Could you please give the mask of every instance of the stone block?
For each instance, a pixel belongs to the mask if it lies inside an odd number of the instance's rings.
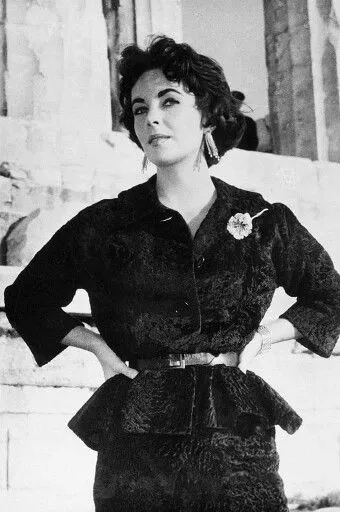
[[[337,415],[333,414],[329,421],[326,414],[316,413],[304,417],[304,423],[292,437],[280,431],[277,432],[277,444],[280,455],[280,472],[285,484],[286,493],[290,496],[298,495],[302,498],[309,499],[316,496],[321,496],[333,491],[337,491],[340,474],[338,460],[339,456],[338,449],[338,427],[340,419],[340,411],[337,411]]]
[[[1,336],[3,336],[5,332],[6,333],[13,331],[13,329],[10,324],[7,318],[6,313],[1,311],[0,314],[0,330]],[[1,280],[0,289],[2,289],[5,284],[5,282]],[[1,308],[4,306],[4,302],[0,302],[0,306]],[[2,278],[1,271],[2,267],[0,267],[0,279]],[[10,284],[11,280],[10,281],[10,276],[7,277],[9,277],[7,284]],[[9,267],[3,267],[6,268],[11,268]]]
[[[7,233],[10,226],[21,218],[22,214],[13,213],[9,211],[0,211],[0,242],[1,246],[0,253],[0,265],[4,265],[6,262],[5,257],[6,259],[6,255],[5,244],[4,239]],[[1,277],[0,282],[1,284]]]
[[[323,207],[325,211],[335,212],[334,213],[340,209],[340,203],[338,195],[335,191],[339,190],[340,184],[340,164],[336,163],[326,162],[316,162],[315,167],[317,174],[319,186],[319,200]]]
[[[23,210],[23,206],[20,210],[28,213],[32,213],[35,209],[50,210],[54,208],[59,208],[63,203],[61,196],[62,189],[58,186],[48,185],[44,185],[39,182],[34,187],[29,188],[29,193],[26,197],[26,202],[30,204],[29,211],[26,206],[25,210]],[[14,204],[17,204],[19,209],[20,203],[18,199],[20,199],[15,194],[14,197]],[[48,170],[45,170],[45,177],[41,179],[44,184],[44,179],[48,179]]]
[[[19,24],[24,24],[28,8],[32,2],[32,0],[12,0],[9,2],[7,2],[6,9],[6,16],[8,23]]]
[[[8,429],[6,428],[0,413],[0,491],[7,490],[8,484],[8,448],[9,440]]]
[[[103,377],[100,365],[97,360],[91,353],[78,349],[72,347],[68,347],[48,364],[39,368],[34,361],[32,355],[24,342],[19,338],[2,336],[0,339],[0,355],[1,359],[0,376],[0,382],[9,385],[53,386],[78,387],[86,387],[97,388],[103,381]]]
[[[212,167],[211,173],[238,187],[258,192],[262,194],[264,198],[272,202],[278,201],[286,204],[299,214],[299,205],[306,199],[312,202],[318,198],[319,190],[318,179],[314,170],[314,165],[311,161],[307,159],[233,149],[225,155],[217,166]]]
[[[24,168],[27,167],[28,159],[28,155],[26,147],[26,136],[27,138],[26,124],[22,121],[15,120],[8,117],[0,117],[0,137],[1,141],[0,150],[0,158],[1,162],[6,161],[21,164]]]
[[[33,77],[37,72],[36,63],[33,55],[28,45],[24,27],[19,25],[8,24],[6,28],[7,39],[8,71],[6,77],[6,88],[7,108],[8,116],[15,118],[26,119],[32,119],[34,110],[33,95]]]
[[[60,416],[73,415],[90,397],[94,391],[87,388],[74,388],[42,386],[37,382],[35,386],[29,385],[0,385],[1,395],[0,414],[8,413],[8,417],[7,426],[15,437],[21,436],[21,430],[26,428],[28,420],[32,432],[39,432],[37,420],[39,414],[44,415],[44,424],[48,425],[47,430],[55,428],[59,429],[59,424],[54,428],[55,419],[60,417],[63,423],[65,418]],[[9,414],[18,415],[23,420],[15,419],[14,426],[11,422],[12,418]]]
[[[60,176],[58,176],[57,171],[60,165],[60,158],[61,144],[59,130],[56,126],[51,123],[37,122],[31,122],[26,125],[27,134],[25,142],[30,158],[30,163],[29,168],[33,170],[42,169],[47,174],[49,170],[54,170],[54,172],[49,178],[48,184],[51,185],[60,186]],[[32,179],[37,179],[33,172]],[[45,179],[42,184],[46,183]]]
[[[9,216],[14,214],[18,218],[24,217],[27,213],[36,208],[36,204],[32,200],[31,196],[32,186],[29,181],[19,180],[15,180],[11,179],[11,202],[7,208]],[[9,229],[11,227],[12,223],[6,225]]]
[[[18,222],[7,237],[7,249],[6,260],[8,265],[15,266],[26,266],[33,257],[50,239],[57,230],[87,205],[88,204],[71,202],[61,207],[56,207],[51,210],[44,210],[36,209],[23,219]]]
[[[7,21],[8,75],[7,85],[9,113],[12,117],[45,120],[73,124],[80,127],[85,125],[110,128],[110,89],[108,64],[106,50],[107,46],[105,24],[102,13],[101,5],[88,0],[84,2],[40,2],[13,0],[10,4]]]
[[[18,274],[20,269],[13,267],[2,265],[0,267],[0,308],[4,308],[4,299],[3,294],[6,287],[10,285],[14,281]],[[6,316],[4,312],[0,312],[0,337],[6,333],[7,328],[9,328],[9,324]]]
[[[141,172],[142,152],[125,134],[117,132],[87,130],[77,131],[62,128],[58,129],[50,123],[26,122],[0,118],[0,137],[4,142],[0,150],[0,159],[23,168],[27,171],[30,183],[21,182],[19,187],[12,188],[12,198],[11,209],[17,209],[26,215],[38,207],[52,207],[61,203],[74,201],[88,203],[107,197],[114,197],[122,190],[145,180],[150,174],[143,176]]]
[[[83,488],[79,493],[62,493],[45,490],[37,490],[32,489],[24,491],[22,490],[10,490],[0,495],[0,504],[1,510],[8,512],[17,512],[20,510],[25,510],[25,512],[57,512],[55,511],[72,512],[78,511],[85,512],[94,512],[94,506],[92,496],[91,489],[87,488]]]
[[[35,490],[44,489],[53,493],[67,492],[71,493],[80,492],[85,488],[91,489],[94,477],[95,453],[86,448],[66,426],[69,417],[64,417],[65,425],[63,429],[51,429],[51,419],[46,415],[38,415],[39,421],[31,425],[29,417],[26,427],[20,433],[20,437],[12,436],[10,429],[9,444],[8,477],[8,485],[11,490],[19,490],[30,489]]]

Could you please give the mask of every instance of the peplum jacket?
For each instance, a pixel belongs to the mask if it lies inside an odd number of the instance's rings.
[[[213,177],[217,197],[193,239],[185,221],[179,213],[162,205],[157,199],[154,175],[147,182],[120,193],[118,198],[103,200],[86,208],[64,225],[36,255],[5,293],[6,312],[11,323],[30,348],[38,365],[44,365],[66,348],[60,341],[73,327],[83,324],[61,309],[70,303],[77,289],[85,289],[89,296],[93,318],[102,337],[121,359],[128,360],[180,353],[210,352],[215,355],[232,351],[240,353],[260,323],[271,302],[275,289],[281,286],[297,300],[281,317],[290,321],[303,336],[298,342],[321,357],[329,357],[340,334],[340,279],[327,252],[300,223],[288,207],[280,203],[269,203],[258,193],[242,190]],[[245,376],[239,369],[218,365],[141,371],[133,381],[122,375],[111,378],[100,387],[70,422],[70,426],[92,449],[97,449],[105,432],[116,422],[124,432],[187,435],[196,430],[241,431],[257,424],[272,426],[278,424],[291,434],[300,426],[301,419],[285,400],[260,377],[249,370]],[[236,239],[227,229],[228,220],[237,213],[248,213],[252,217],[266,208],[263,213],[253,220],[253,231],[243,239]]]

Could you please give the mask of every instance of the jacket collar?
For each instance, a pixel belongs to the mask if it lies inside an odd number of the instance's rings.
[[[169,209],[159,201],[156,190],[156,183],[157,175],[153,174],[146,182],[133,187],[120,193],[117,197],[124,202],[129,210],[133,215],[134,221],[142,220],[150,217],[161,220],[168,215]],[[234,198],[233,189],[237,189],[218,178],[213,176],[211,178],[216,189],[217,196],[216,199],[216,206],[222,207],[223,213],[227,215],[231,215],[234,208]]]

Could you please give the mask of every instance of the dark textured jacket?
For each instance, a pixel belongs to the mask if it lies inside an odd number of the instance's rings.
[[[280,286],[298,300],[281,317],[289,320],[303,336],[299,341],[307,348],[324,357],[329,357],[340,334],[340,277],[326,251],[299,222],[288,207],[280,203],[269,204],[260,194],[239,189],[213,177],[217,198],[193,239],[183,218],[179,213],[164,206],[157,199],[154,175],[148,182],[121,193],[117,199],[103,200],[83,210],[56,233],[5,292],[6,312],[11,323],[27,343],[39,365],[46,364],[66,347],[59,342],[69,331],[80,323],[62,310],[72,299],[76,290],[81,287],[88,292],[94,321],[104,339],[123,360],[173,353],[210,352],[214,354],[231,351],[240,352],[248,342],[270,305],[275,289]],[[127,394],[119,414],[126,430],[190,433],[195,422],[208,428],[226,428],[234,409],[234,421],[240,411],[266,418],[269,423],[278,423],[289,431],[295,431],[300,420],[279,395],[251,371],[244,375],[238,368],[214,367],[188,367],[182,371],[167,370],[141,372],[131,383],[123,376],[114,377],[109,391],[123,397],[122,386]],[[240,212],[253,216],[266,208],[265,212],[253,220],[253,231],[243,239],[237,239],[226,229],[230,217]],[[167,403],[166,418],[156,411]],[[98,392],[108,388],[106,382]]]

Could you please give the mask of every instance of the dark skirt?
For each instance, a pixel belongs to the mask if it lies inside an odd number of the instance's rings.
[[[96,512],[273,512],[287,512],[288,508],[281,478],[278,473],[279,460],[275,443],[275,425],[279,425],[292,434],[301,423],[301,419],[277,392],[258,376],[251,372],[245,375],[237,368],[217,365],[212,367],[192,366],[183,370],[143,371],[133,381],[122,375],[111,378],[103,384],[69,422],[70,428],[90,447],[98,452],[94,492]]]
[[[257,512],[288,512],[287,503],[281,478],[278,473],[279,460],[275,444],[275,430],[273,426],[268,432],[258,427],[256,433],[248,437],[242,437],[220,432],[195,434],[188,436],[137,434],[110,435],[99,449],[94,487],[94,499],[97,512]]]

